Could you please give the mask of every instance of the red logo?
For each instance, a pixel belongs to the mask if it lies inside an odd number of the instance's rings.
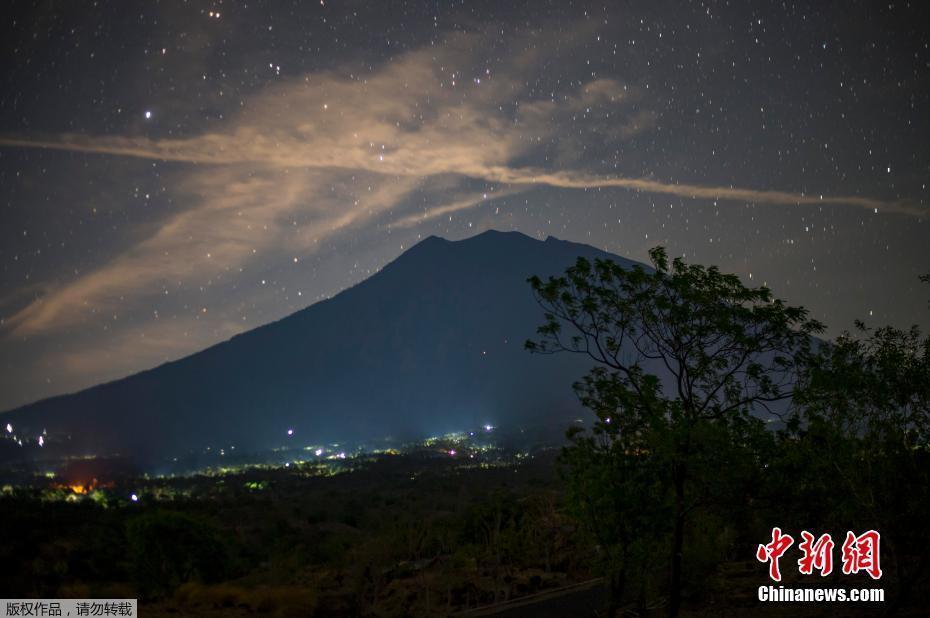
[[[814,569],[819,570],[822,577],[829,575],[833,569],[833,561],[832,554],[834,543],[829,533],[823,534],[814,542],[814,535],[805,530],[801,534],[803,539],[798,548],[803,552],[803,556],[798,560],[799,572],[805,575],[811,575]]]
[[[880,565],[880,533],[874,530],[870,530],[858,536],[851,531],[847,532],[845,541],[842,546],[842,572],[846,575],[854,575],[863,571],[876,580],[882,577]],[[799,572],[803,575],[812,575],[816,569],[823,577],[833,572],[833,552],[835,544],[830,533],[825,533],[818,537],[805,529],[801,534],[802,539],[798,546],[802,554],[797,561]],[[758,561],[769,564],[769,577],[776,582],[781,581],[780,559],[794,543],[794,537],[783,533],[779,527],[773,527],[770,543],[757,545],[756,557]]]
[[[879,550],[880,534],[874,530],[870,530],[857,537],[852,531],[847,532],[846,539],[842,547],[843,564],[842,568],[843,574],[856,574],[860,571],[865,571],[874,579],[879,579],[882,575],[879,559]]]
[[[757,559],[761,562],[769,562],[769,576],[775,581],[781,581],[781,575],[779,567],[779,559],[795,541],[790,535],[782,535],[781,528],[775,527],[772,531],[772,541],[765,545],[759,544],[756,555]]]

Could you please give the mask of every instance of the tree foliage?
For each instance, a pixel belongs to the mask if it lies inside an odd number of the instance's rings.
[[[810,335],[823,329],[803,308],[787,306],[766,288],[746,288],[736,276],[676,258],[670,262],[662,247],[651,250],[653,269],[624,268],[611,261],[579,259],[563,276],[529,280],[545,317],[538,340],[525,343],[530,352],[587,354],[597,365],[575,386],[582,402],[598,416],[593,438],[575,435],[564,456],[575,501],[594,535],[604,538],[605,565],[612,585],[612,609],[616,609],[635,539],[667,537],[669,575],[667,601],[670,615],[678,613],[682,589],[682,556],[687,523],[697,509],[722,504],[735,487],[749,481],[758,466],[753,466],[767,437],[761,422],[754,414],[790,397],[799,376],[799,361],[809,355]],[[721,469],[731,472],[722,483]]]
[[[825,517],[837,518],[850,526],[871,527],[881,531],[884,547],[895,569],[896,593],[888,611],[893,611],[906,602],[915,585],[930,564],[930,523],[925,512],[930,500],[930,339],[915,326],[907,330],[886,326],[873,330],[858,322],[855,330],[821,346],[806,362],[803,387],[797,392],[798,407],[780,448],[783,460],[792,457],[804,463],[787,472],[802,483],[781,495],[794,498],[795,504],[785,504],[789,509],[816,499]],[[804,488],[815,488],[813,494],[798,491]]]

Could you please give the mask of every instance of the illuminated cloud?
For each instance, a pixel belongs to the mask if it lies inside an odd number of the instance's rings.
[[[394,228],[410,228],[439,217],[446,216],[472,209],[492,198],[497,199],[521,192],[519,188],[498,190],[492,194],[484,193],[473,193],[450,202],[433,205],[422,212],[408,215],[390,222],[390,226]]]
[[[481,47],[465,34],[442,48],[408,52],[366,76],[317,73],[269,87],[247,101],[225,130],[182,138],[129,136],[62,135],[45,138],[0,136],[0,146],[53,149],[187,163],[175,189],[191,198],[193,206],[168,219],[155,233],[91,273],[44,290],[43,294],[4,321],[14,335],[25,336],[68,328],[111,311],[128,297],[138,303],[181,283],[196,283],[248,263],[256,253],[283,249],[313,252],[320,242],[338,233],[383,221],[389,226],[408,229],[430,219],[470,209],[485,201],[483,193],[457,186],[469,179],[497,185],[496,198],[541,185],[572,189],[614,187],[673,196],[788,205],[831,204],[918,215],[910,206],[862,197],[823,196],[736,187],[670,183],[655,179],[608,176],[573,171],[570,167],[580,156],[578,144],[567,138],[558,147],[557,167],[551,169],[516,167],[512,161],[532,153],[538,144],[566,133],[559,128],[578,113],[591,117],[586,129],[608,143],[623,142],[653,128],[656,114],[642,107],[639,92],[614,80],[595,79],[565,96],[542,100],[531,98],[521,80],[490,74],[467,50]],[[444,178],[448,189],[419,212],[397,211],[418,186]],[[531,56],[515,57],[512,72],[535,60]],[[292,224],[296,216],[302,220],[297,232]]]

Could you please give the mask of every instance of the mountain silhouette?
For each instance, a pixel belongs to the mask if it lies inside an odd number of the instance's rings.
[[[516,232],[489,231],[458,242],[429,236],[362,283],[275,322],[254,329],[192,355],[128,377],[71,394],[43,400],[3,414],[0,419],[37,434],[45,428],[51,438],[66,437],[69,454],[127,454],[158,458],[192,449],[235,445],[242,450],[264,448],[283,443],[290,428],[303,444],[384,437],[411,438],[491,424],[500,426],[549,422],[565,425],[581,410],[571,386],[592,364],[582,355],[531,355],[522,346],[544,319],[526,278],[561,274],[579,257],[608,257],[626,266],[633,263],[592,247],[551,238],[543,242]]]

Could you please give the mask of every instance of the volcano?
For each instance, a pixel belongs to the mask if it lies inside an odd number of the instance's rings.
[[[329,299],[176,361],[72,394],[50,398],[4,413],[0,418],[27,434],[45,431],[71,455],[128,453],[143,458],[157,458],[207,446],[255,449],[278,445],[289,432],[307,443],[382,437],[411,438],[489,424],[569,423],[581,410],[571,385],[588,371],[592,361],[579,355],[530,355],[523,347],[544,319],[526,278],[560,274],[580,256],[608,258],[629,267],[633,262],[589,246],[551,238],[541,241],[516,232],[489,231],[457,242],[429,236],[369,278]]]

